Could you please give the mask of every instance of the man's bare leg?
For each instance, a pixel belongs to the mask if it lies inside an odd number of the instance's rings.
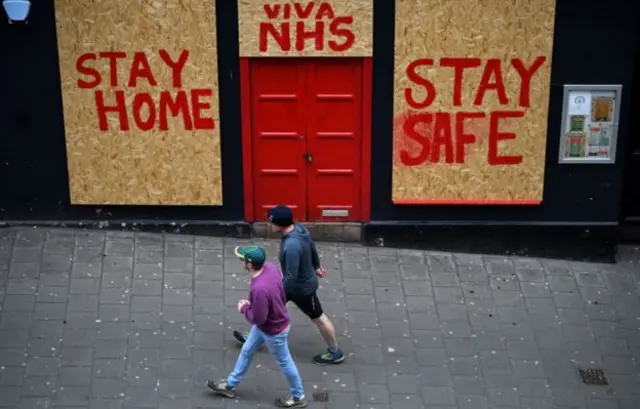
[[[324,314],[313,321],[317,327],[321,335],[327,344],[328,348],[338,349],[338,345],[335,328],[333,324],[329,318]]]
[[[326,314],[322,314],[319,318],[313,320],[313,321],[321,335],[327,344],[328,348],[326,352],[318,355],[314,357],[314,363],[321,365],[336,364],[340,363],[344,361],[344,355],[338,346],[335,328],[333,324]]]

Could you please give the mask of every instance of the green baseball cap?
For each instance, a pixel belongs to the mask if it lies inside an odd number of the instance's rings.
[[[236,256],[242,260],[251,263],[260,265],[266,263],[266,254],[265,250],[261,247],[257,246],[237,246],[234,251]]]

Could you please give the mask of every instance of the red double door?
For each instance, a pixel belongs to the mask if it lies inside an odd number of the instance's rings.
[[[303,221],[361,221],[362,145],[362,59],[313,59],[279,58],[275,59],[256,59],[250,61],[251,113],[251,140],[252,196],[254,220],[265,220],[268,209],[279,204],[285,204],[293,208],[295,219]]]

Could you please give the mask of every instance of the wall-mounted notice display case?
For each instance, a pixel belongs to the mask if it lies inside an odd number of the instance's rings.
[[[615,164],[618,132],[618,121],[619,117],[622,85],[564,85],[564,92],[562,118],[562,125],[559,152],[559,164]]]

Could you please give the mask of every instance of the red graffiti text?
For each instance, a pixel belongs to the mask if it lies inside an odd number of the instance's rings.
[[[547,59],[543,55],[528,63],[514,57],[506,68],[500,59],[460,58],[442,58],[438,61],[427,58],[415,60],[406,67],[406,76],[414,86],[404,89],[404,97],[406,104],[416,111],[404,117],[402,128],[403,135],[420,146],[419,150],[408,150],[404,147],[400,152],[400,159],[405,166],[418,166],[427,162],[436,163],[443,161],[449,164],[465,162],[465,147],[478,142],[478,135],[468,131],[465,125],[475,121],[488,121],[488,138],[487,161],[491,166],[520,164],[523,160],[522,155],[504,156],[498,150],[498,142],[516,139],[517,135],[502,128],[503,120],[524,118],[526,110],[501,109],[489,112],[482,111],[456,112],[422,112],[433,104],[439,96],[436,85],[418,70],[424,67],[438,67],[452,70],[453,85],[452,106],[459,107],[463,105],[462,92],[466,70],[481,69],[482,74],[471,103],[478,108],[482,107],[485,96],[494,92],[501,106],[507,106],[515,99],[519,108],[528,108],[530,104],[530,92],[532,79]],[[520,80],[519,91],[513,95],[508,95],[504,80],[503,72],[508,69],[516,70]],[[416,96],[416,89],[420,89],[420,97]]]
[[[305,50],[309,41],[316,51],[322,51],[326,47],[335,52],[343,52],[351,48],[355,42],[355,35],[351,28],[354,20],[352,16],[337,16],[331,4],[327,2],[297,2],[281,4],[267,4],[263,7],[266,20],[259,24],[259,50],[263,53],[268,52],[272,39],[281,51],[288,52],[292,50],[292,43],[296,51],[300,52]],[[306,28],[312,24],[313,29]],[[297,21],[289,21],[293,18]]]
[[[112,51],[82,54],[76,61],[76,69],[81,76],[77,81],[77,86],[82,89],[94,89],[102,85],[110,87],[114,91],[94,90],[99,127],[100,131],[109,131],[108,115],[113,115],[118,121],[118,130],[129,131],[133,124],[139,131],[150,131],[154,129],[165,131],[169,129],[168,117],[181,117],[185,130],[210,130],[215,128],[214,120],[205,114],[211,109],[213,94],[212,89],[183,89],[183,71],[188,59],[189,51],[184,49],[178,57],[173,57],[165,50],[159,50],[159,57],[171,73],[173,91],[161,90],[158,97],[154,98],[150,92],[136,92],[127,104],[125,90],[120,88],[136,88],[140,83],[156,87],[160,86],[145,53],[141,51],[131,53]],[[102,72],[94,66],[100,59],[108,61],[108,70]],[[127,80],[121,83],[120,74],[125,69]]]

